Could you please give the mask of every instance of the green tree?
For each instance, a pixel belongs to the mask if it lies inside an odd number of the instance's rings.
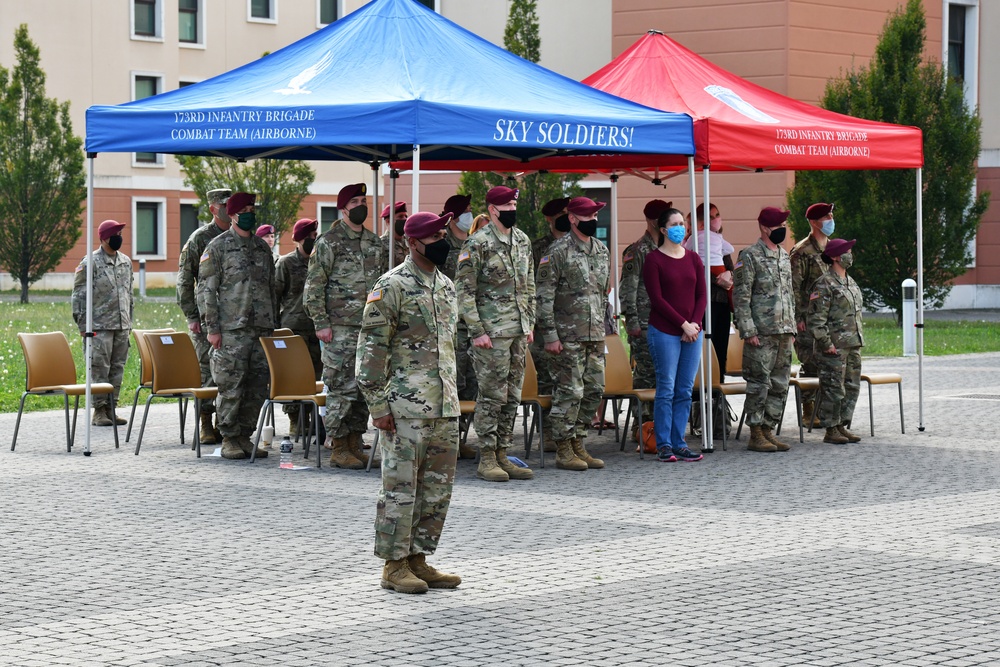
[[[977,160],[980,150],[980,118],[965,104],[962,81],[950,77],[938,62],[923,62],[926,22],[921,0],[908,0],[907,5],[889,15],[870,64],[850,71],[828,83],[821,103],[824,108],[858,117],[919,127],[924,133],[923,204],[924,286],[925,305],[939,307],[951,289],[950,280],[965,272],[971,259],[969,247],[989,202],[989,192],[973,197]],[[901,281],[917,277],[914,172],[907,170],[886,171],[835,171],[797,172],[795,185],[788,193],[789,209],[799,214],[815,201],[836,201],[837,237],[858,239],[852,271],[870,306],[901,310]],[[799,239],[808,233],[808,223],[797,215],[791,227]]]
[[[258,225],[270,224],[279,232],[289,230],[298,217],[301,204],[315,178],[315,173],[305,162],[292,160],[261,159],[246,163],[226,158],[177,155],[177,159],[185,175],[185,185],[199,195],[201,207],[200,217],[205,223],[211,220],[207,202],[207,191],[226,186],[234,191],[243,191],[257,194],[256,207]]]
[[[82,140],[73,134],[68,103],[45,97],[45,73],[40,67],[40,52],[29,36],[27,26],[23,24],[16,30],[14,43],[16,63],[12,73],[0,66],[0,213],[0,266],[21,283],[21,303],[28,303],[28,287],[56,266],[81,237],[81,216],[86,189]]]
[[[547,232],[547,225],[540,209],[550,200],[566,196],[576,196],[583,193],[578,185],[583,175],[562,175],[540,172],[521,175],[489,173],[463,172],[459,189],[462,194],[472,196],[473,210],[478,212],[485,208],[485,194],[492,187],[502,184],[519,188],[518,209],[518,226],[532,239]],[[504,46],[508,51],[534,63],[539,62],[541,46],[535,0],[512,0],[504,33]]]

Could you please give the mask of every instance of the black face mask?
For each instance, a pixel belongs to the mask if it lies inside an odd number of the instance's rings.
[[[302,241],[302,248],[306,255],[311,255],[315,245],[315,239],[308,237]]]
[[[118,251],[121,247],[123,243],[123,237],[120,235],[112,235],[107,239],[109,247],[114,251]]]
[[[505,228],[510,229],[516,224],[516,210],[498,210],[498,220]]]
[[[364,223],[368,216],[368,207],[365,205],[361,205],[351,209],[348,213],[348,218],[350,222],[356,225],[360,225]]]
[[[822,253],[821,256],[821,260],[827,265],[832,265],[833,263],[833,259],[829,257],[824,253]]]
[[[450,250],[450,245],[446,239],[441,239],[429,244],[424,244],[423,256],[435,265],[439,267],[443,266],[447,260]]]
[[[404,236],[405,219],[400,220],[398,219],[394,221],[394,231],[396,235],[400,237]]]
[[[568,214],[564,214],[555,219],[554,223],[554,227],[556,231],[564,233],[569,232],[571,228],[570,220],[569,219]]]
[[[580,233],[588,237],[592,237],[595,235],[597,228],[597,218],[589,220],[580,220],[577,227]]]
[[[786,236],[787,229],[783,227],[779,227],[772,230],[769,234],[769,240],[773,243],[777,245],[781,243],[785,240]]]

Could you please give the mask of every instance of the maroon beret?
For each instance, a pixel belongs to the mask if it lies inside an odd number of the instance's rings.
[[[367,192],[366,183],[357,183],[344,186],[339,192],[337,202],[337,207],[341,210],[345,208],[352,198],[359,196],[366,195]]]
[[[828,258],[834,258],[839,257],[845,253],[849,252],[855,244],[857,240],[831,239],[827,244],[823,252]]]
[[[647,202],[643,210],[644,217],[651,220],[658,220],[661,213],[673,206],[672,201],[668,202],[660,199],[654,199]]]
[[[498,205],[503,205],[515,200],[518,198],[519,190],[506,187],[507,186],[497,186],[490,189],[486,196],[486,200],[487,204]]]
[[[268,234],[274,234],[275,230],[273,226],[268,224],[264,224],[259,227],[256,231],[256,236],[262,237]]]
[[[255,194],[243,192],[236,192],[230,196],[226,204],[226,213],[231,216],[235,215],[244,208],[249,205],[254,205],[256,198]]]
[[[570,200],[566,207],[567,212],[575,215],[584,217],[593,215],[606,206],[606,202],[596,202],[586,197],[577,197]]]
[[[834,208],[834,204],[820,203],[815,203],[807,208],[806,215],[807,220],[818,220],[831,213]]]
[[[406,201],[396,201],[395,204],[395,213],[399,213],[401,212],[406,213]],[[386,219],[390,216],[390,205],[386,205],[381,212],[381,218]]]
[[[112,236],[118,235],[125,226],[125,223],[120,223],[114,220],[104,220],[99,226],[98,233],[100,241],[106,240]]]
[[[549,217],[556,216],[562,213],[565,209],[569,201],[569,198],[558,198],[550,201],[545,204],[542,209],[542,214]]]
[[[773,228],[777,227],[786,221],[790,213],[789,211],[783,211],[774,207],[766,207],[760,211],[758,218],[758,223],[764,227]]]
[[[440,216],[427,212],[417,212],[408,217],[404,225],[404,235],[409,238],[417,239],[421,239],[429,237],[435,234],[446,226],[452,217],[452,213],[446,213]]]
[[[307,237],[318,228],[318,221],[305,218],[301,218],[293,225],[293,241],[300,241]]]
[[[442,215],[445,213],[452,213],[455,218],[466,212],[471,202],[471,195],[465,195],[457,194],[448,198],[445,203],[443,208]]]

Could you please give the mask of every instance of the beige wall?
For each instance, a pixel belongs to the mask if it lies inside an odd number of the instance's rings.
[[[980,60],[978,87],[980,113],[982,120],[982,149],[1000,153],[1000,2],[985,0],[980,3],[980,36],[979,40]],[[1000,154],[992,157],[990,167],[1000,167]]]

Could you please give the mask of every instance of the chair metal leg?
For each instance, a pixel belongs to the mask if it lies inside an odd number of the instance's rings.
[[[253,442],[254,445],[250,457],[250,463],[254,463],[255,459],[256,451],[258,447],[262,428],[268,413],[269,408],[273,411],[273,404],[270,399],[266,399],[259,414],[256,427],[255,438]]]
[[[146,402],[136,446],[134,454],[138,455],[140,449],[145,426],[148,414],[149,405],[155,396],[151,393],[148,397]]]
[[[369,453],[366,469],[366,472],[370,472],[371,468],[374,458],[376,450],[379,447],[381,435],[381,430],[376,428],[376,433],[374,443],[373,441],[372,447]]]
[[[744,400],[744,405],[741,411],[741,415],[739,420],[738,427],[734,440],[740,441],[741,431],[745,421],[746,415],[746,405]]]
[[[115,401],[112,394],[112,398],[110,404],[110,410],[114,436],[115,448],[119,450],[119,437],[117,419],[117,415]]]
[[[66,427],[67,439],[67,452],[72,452],[72,440],[73,436],[71,436],[69,414],[69,403],[67,394],[64,394],[64,406]],[[75,417],[74,420],[73,429],[72,433],[75,434]],[[77,398],[77,406],[78,404],[78,396]]]
[[[727,400],[725,394],[720,392],[723,409],[723,417],[721,426],[721,430],[723,434],[723,451],[727,451],[727,443],[729,426],[728,409],[729,411]],[[779,423],[779,429],[780,427],[780,421]]]
[[[127,443],[129,442],[135,415],[136,408],[140,392],[143,388],[141,384],[136,389],[133,399],[133,403],[129,420],[125,441]]]
[[[808,426],[808,431],[811,435],[813,426],[818,418],[823,399],[822,386],[817,392],[814,401],[814,405],[813,416]]]
[[[195,398],[195,410],[194,414],[198,417],[195,420],[193,432],[193,447],[196,452],[196,458],[201,458],[200,426],[200,413],[201,403],[200,399]]]
[[[178,402],[180,429],[180,441],[182,445],[185,444],[184,434],[186,410],[186,403],[184,398],[180,396]]]
[[[795,389],[796,414],[799,432],[800,443],[804,443],[803,420],[801,394],[801,388],[796,384]]]
[[[540,465],[543,469],[545,466],[545,461],[544,457],[545,449],[543,425],[542,423],[543,417],[543,411],[540,403],[538,403],[533,408],[537,422],[537,426],[539,438],[539,449]],[[534,421],[532,426],[534,429]]]
[[[11,451],[14,451],[16,445],[16,441],[18,433],[25,400],[29,392],[24,392],[21,397],[20,402],[19,408],[15,425],[11,446]]]
[[[902,387],[901,382],[897,384],[898,389],[899,403],[900,412],[901,432],[903,434],[905,434],[905,427],[903,409],[903,404]]]

